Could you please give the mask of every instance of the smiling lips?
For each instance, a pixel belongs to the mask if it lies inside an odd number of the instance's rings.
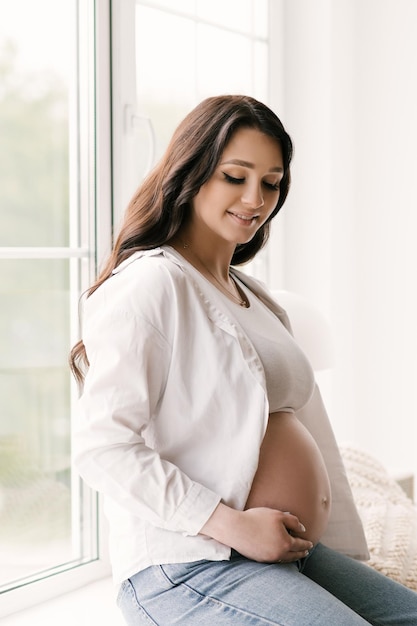
[[[231,212],[232,211],[228,211],[229,216],[230,215],[241,223],[248,225],[250,224],[259,217],[259,214],[254,215],[250,216],[245,215]]]

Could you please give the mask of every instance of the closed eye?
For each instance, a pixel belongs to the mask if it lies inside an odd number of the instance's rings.
[[[279,191],[280,187],[280,183],[269,183],[265,181],[263,183],[267,188],[275,191]]]
[[[226,181],[231,184],[240,185],[244,184],[245,180],[246,180],[244,177],[240,178],[234,177],[229,174],[225,172],[223,172]],[[263,185],[268,189],[275,191],[279,191],[280,187],[280,182],[274,183],[270,183],[266,181],[263,181]]]
[[[239,178],[233,177],[228,174],[224,172],[223,173],[225,179],[228,183],[239,185],[244,183],[245,182],[245,178]]]

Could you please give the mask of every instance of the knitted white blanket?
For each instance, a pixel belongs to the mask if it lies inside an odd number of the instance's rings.
[[[417,508],[379,462],[366,452],[347,446],[342,446],[341,451],[348,477],[364,528],[370,553],[370,559],[367,563],[380,572],[417,591]]]

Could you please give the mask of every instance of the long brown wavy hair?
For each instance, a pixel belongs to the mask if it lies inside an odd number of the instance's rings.
[[[290,186],[290,165],[293,150],[291,139],[280,120],[270,108],[251,97],[239,95],[226,95],[207,98],[192,110],[178,126],[162,158],[138,188],[129,204],[111,253],[97,279],[87,291],[87,296],[91,295],[111,274],[118,265],[136,251],[150,249],[163,245],[175,236],[187,220],[192,200],[201,188],[211,177],[220,160],[225,147],[235,132],[241,128],[254,128],[276,140],[282,149],[284,174],[280,184],[280,195],[276,206],[266,223],[260,227],[250,242],[237,245],[232,260],[233,266],[245,263],[252,259],[268,240],[270,229],[270,222],[285,202]],[[89,365],[84,345],[81,339],[73,348],[70,354],[70,367],[79,384],[83,381],[85,368]]]

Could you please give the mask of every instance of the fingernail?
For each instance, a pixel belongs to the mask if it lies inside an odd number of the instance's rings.
[[[305,552],[305,553],[306,558],[309,554],[309,552],[307,549]]]
[[[306,531],[306,529],[303,524],[300,523],[300,527],[299,525],[301,531],[304,532]]]

